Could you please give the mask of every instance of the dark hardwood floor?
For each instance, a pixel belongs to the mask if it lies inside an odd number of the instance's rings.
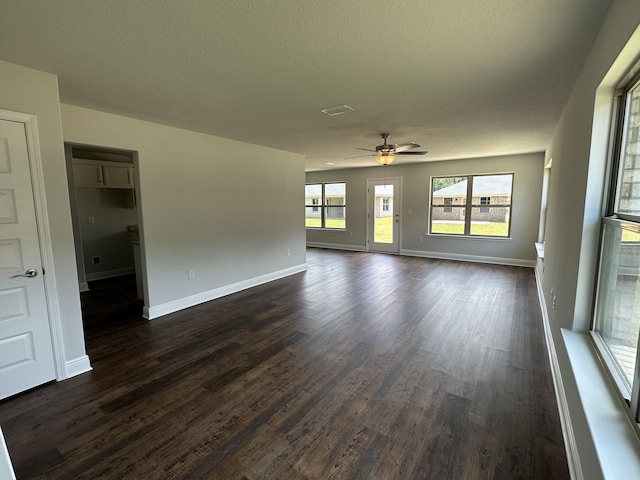
[[[106,284],[83,296],[88,351],[94,370],[60,383],[50,384],[0,403],[0,421],[18,479],[260,479],[569,479],[568,471],[532,269],[375,254],[309,249],[308,271],[148,322],[140,317],[135,291],[118,284],[119,293],[111,297]]]

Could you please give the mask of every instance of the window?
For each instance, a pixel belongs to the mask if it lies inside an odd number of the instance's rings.
[[[480,205],[490,205],[491,203],[491,197],[480,197]],[[480,207],[480,213],[490,213],[490,208],[488,207]]]
[[[511,204],[513,180],[513,174],[496,174],[494,175],[473,175],[450,177],[432,177],[431,184],[430,234],[438,234],[468,236],[497,237],[510,237]]]
[[[307,228],[346,229],[346,183],[318,183],[305,185],[305,224]]]
[[[636,79],[623,89],[615,104],[620,113],[616,128],[616,145],[613,156],[609,206],[602,223],[602,232],[593,333],[597,345],[622,395],[629,403],[633,417],[638,421],[639,412],[638,408],[639,374],[636,362],[640,332],[640,79]]]
[[[390,199],[388,198],[383,198],[382,201],[382,209],[384,212],[388,212],[389,210],[390,203]]]

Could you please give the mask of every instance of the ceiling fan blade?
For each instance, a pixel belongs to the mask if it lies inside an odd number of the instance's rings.
[[[422,146],[416,143],[412,142],[411,143],[401,144],[399,144],[395,145],[395,149],[396,153],[404,152],[404,151],[419,147]]]
[[[396,154],[399,155],[424,155],[428,153],[428,151],[411,151],[397,152],[396,150]]]
[[[351,157],[345,157],[345,159],[352,159],[359,158],[370,157],[374,157],[377,155],[373,154],[369,154],[371,155],[362,155]],[[365,149],[360,149],[363,150]]]
[[[364,151],[373,152],[375,153],[377,151],[375,150],[363,148],[360,148],[356,147],[356,149]]]

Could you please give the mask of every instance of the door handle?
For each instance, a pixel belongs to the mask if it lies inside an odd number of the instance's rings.
[[[24,274],[20,274],[14,275],[9,278],[12,278],[22,277],[31,278],[35,277],[38,275],[38,271],[37,270],[32,268],[33,269],[28,269]]]

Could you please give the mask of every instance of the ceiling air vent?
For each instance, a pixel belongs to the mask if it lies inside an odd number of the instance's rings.
[[[326,114],[330,116],[334,116],[346,113],[353,110],[354,109],[347,105],[339,105],[337,106],[331,107],[323,109],[321,111]]]

